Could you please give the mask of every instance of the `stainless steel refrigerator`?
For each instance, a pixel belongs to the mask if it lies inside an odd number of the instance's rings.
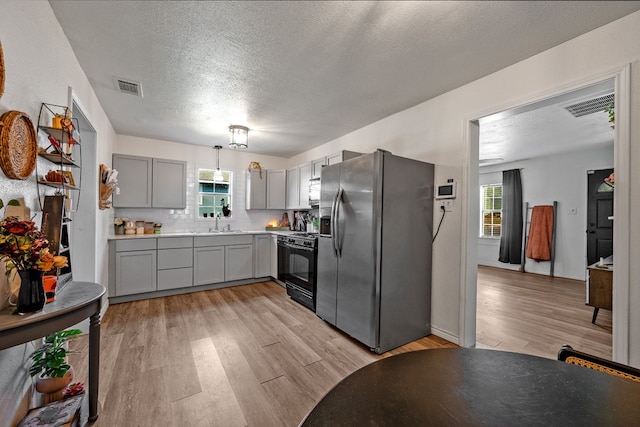
[[[318,243],[318,261],[316,314],[379,354],[430,334],[434,165],[397,156],[382,150],[322,168],[320,206],[320,235]]]

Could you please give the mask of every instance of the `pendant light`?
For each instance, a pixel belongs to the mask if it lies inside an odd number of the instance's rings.
[[[217,145],[213,147],[217,152],[217,167],[214,173],[213,178],[214,181],[224,181],[224,176],[220,170],[219,161],[220,160],[219,156],[220,148],[221,150],[223,146]]]
[[[230,142],[229,147],[236,149],[244,149],[248,148],[248,136],[249,128],[245,126],[237,125],[229,125],[230,137]]]

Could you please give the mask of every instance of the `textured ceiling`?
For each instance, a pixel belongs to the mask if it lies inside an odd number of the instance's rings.
[[[249,152],[290,157],[531,56],[640,9],[640,2],[490,2],[370,2],[308,1],[304,2],[68,1],[50,0],[51,6],[117,133],[209,146],[226,143],[230,123],[251,127]],[[117,77],[142,83],[144,98],[117,92],[112,78]]]
[[[575,118],[566,108],[567,106],[614,93],[614,78],[605,81],[532,104],[499,113],[480,120],[479,153],[480,165],[484,166],[580,150],[607,147],[613,148],[614,132],[608,121],[608,113],[600,111]]]

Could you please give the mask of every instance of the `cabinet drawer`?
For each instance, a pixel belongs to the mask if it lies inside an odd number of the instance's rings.
[[[193,252],[191,248],[183,248],[181,249],[166,249],[158,250],[157,261],[158,270],[182,268],[187,267],[193,267]]]
[[[160,249],[187,248],[193,248],[193,237],[171,237],[169,238],[158,238],[157,248]]]
[[[177,268],[179,269],[163,270],[159,270],[157,276],[157,290],[164,290],[188,287],[192,286],[193,282],[193,268]]]
[[[133,251],[152,250],[156,250],[156,238],[146,238],[142,239],[120,240],[115,242],[116,244],[115,246],[116,252]]]
[[[207,236],[194,237],[194,247],[222,246],[231,245],[244,244],[248,244],[252,243],[253,239],[253,235],[249,234],[245,234],[241,235],[229,235]]]

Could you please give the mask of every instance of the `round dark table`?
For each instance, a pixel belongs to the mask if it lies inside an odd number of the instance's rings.
[[[300,426],[479,426],[623,426],[640,425],[640,384],[604,373],[554,360],[516,353],[463,348],[425,350],[406,353],[379,360],[358,370],[337,384],[306,417]]]

